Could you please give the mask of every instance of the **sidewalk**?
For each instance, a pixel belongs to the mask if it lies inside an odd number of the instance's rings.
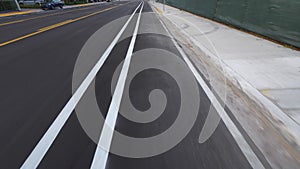
[[[181,33],[195,45],[211,60],[218,66],[226,78],[230,80],[235,86],[241,90],[254,101],[266,109],[269,113],[264,115],[288,140],[299,147],[300,143],[300,52],[280,45],[264,39],[204,18],[172,7],[155,2],[148,2],[155,8],[158,13],[177,27]]]

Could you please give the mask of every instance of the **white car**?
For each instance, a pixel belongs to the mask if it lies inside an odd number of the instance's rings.
[[[20,0],[19,3],[21,5],[27,6],[28,5],[37,5],[41,6],[41,2],[42,4],[43,0]]]

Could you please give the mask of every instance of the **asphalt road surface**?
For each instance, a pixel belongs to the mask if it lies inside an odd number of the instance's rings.
[[[230,114],[229,110],[219,112],[217,101],[205,84],[201,84],[197,73],[160,21],[147,2],[137,1],[120,1],[103,4],[62,10],[56,10],[4,18],[0,18],[0,74],[1,78],[0,89],[0,169],[27,168],[64,168],[151,169],[191,169],[214,168],[227,169],[270,168],[267,163]],[[221,116],[221,121],[215,120],[207,122],[212,124],[216,121],[216,129],[207,140],[199,141],[199,136],[210,112],[229,114]],[[105,123],[101,120],[102,114],[105,119]]]

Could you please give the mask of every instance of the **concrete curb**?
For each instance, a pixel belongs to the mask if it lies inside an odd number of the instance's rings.
[[[280,133],[291,145],[295,145],[300,148],[300,126],[292,119],[272,102],[272,101],[267,98],[247,81],[247,80],[242,77],[230,67],[211,52],[208,50],[185,31],[180,31],[195,45],[213,62],[229,81],[235,85],[235,87],[242,91],[246,95],[253,101],[268,112],[268,114],[261,114],[267,118],[274,128],[276,128]],[[159,9],[155,6],[151,4],[152,7],[156,9],[157,13],[161,16],[165,17],[169,21],[178,28],[180,29],[180,27],[166,17],[162,10]]]

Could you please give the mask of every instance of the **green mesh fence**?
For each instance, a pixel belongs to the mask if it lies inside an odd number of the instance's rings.
[[[237,27],[260,34],[285,43],[298,47],[300,47],[300,0],[166,0],[166,4],[197,14],[219,21],[236,26]],[[163,2],[163,0],[158,1]]]

